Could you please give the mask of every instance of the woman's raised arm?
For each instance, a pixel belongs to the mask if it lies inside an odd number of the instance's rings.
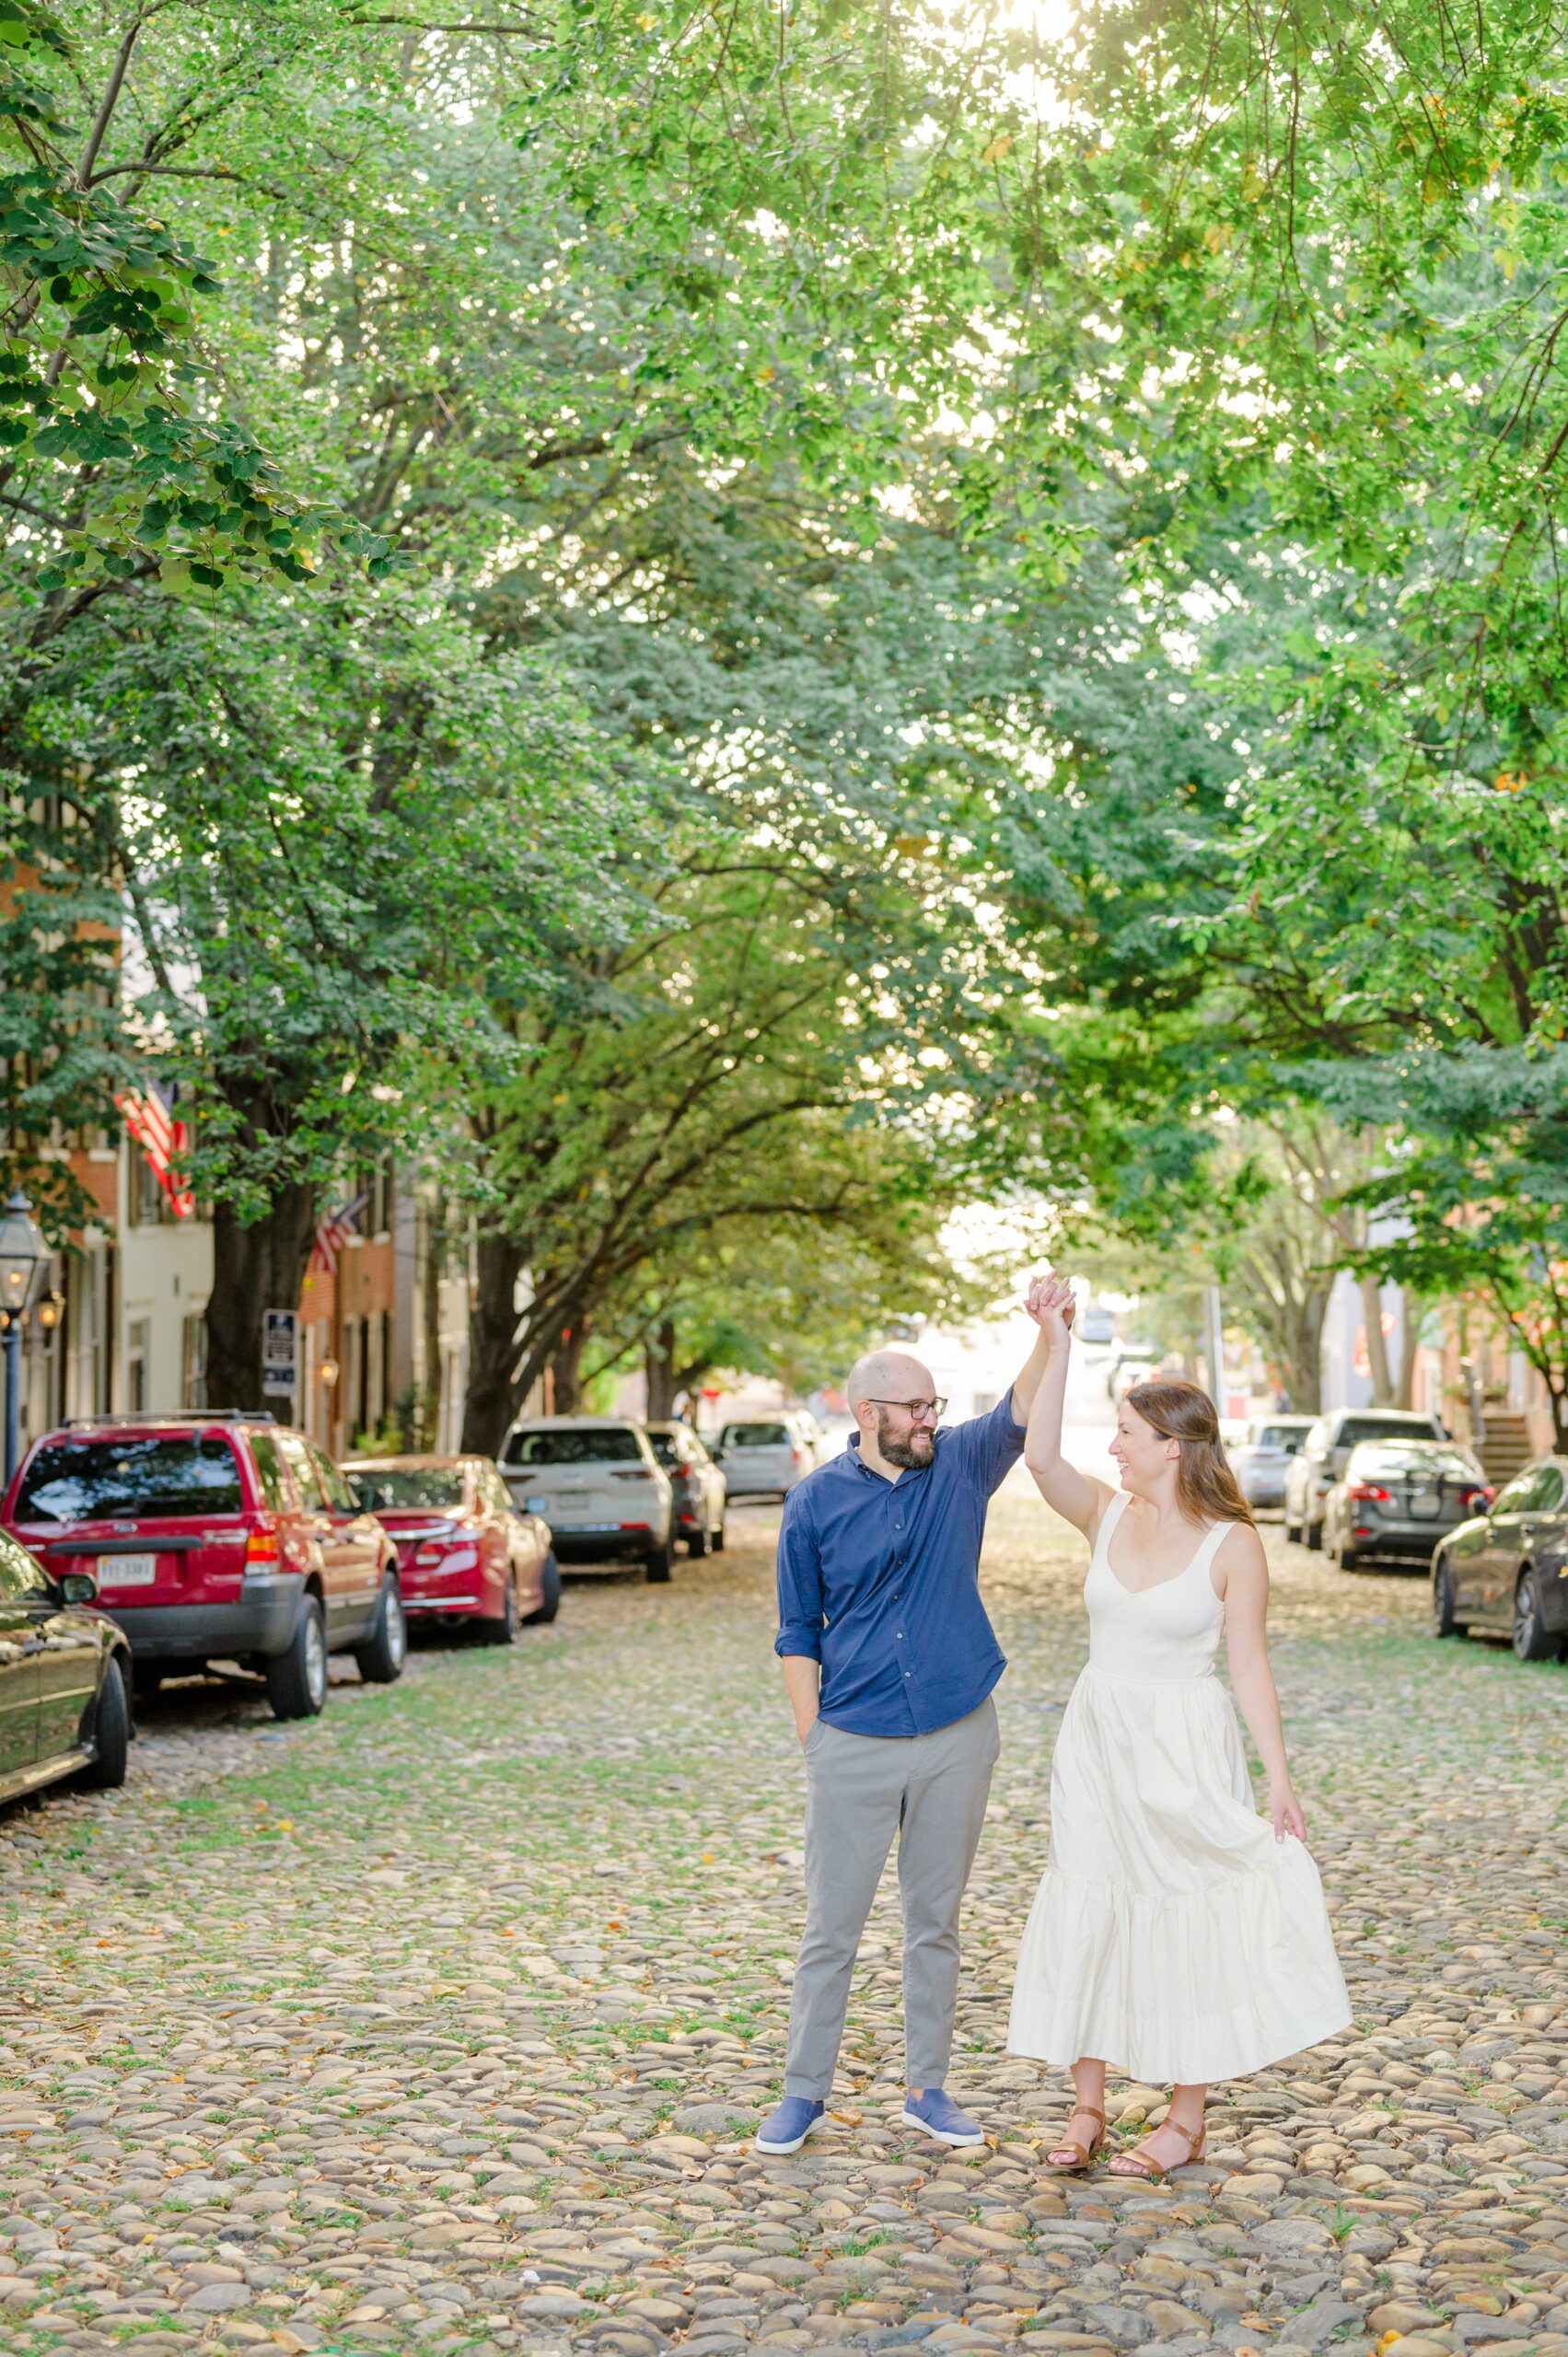
[[[1109,1486],[1070,1465],[1062,1455],[1063,1413],[1070,1355],[1070,1329],[1074,1303],[1070,1284],[1048,1273],[1031,1281],[1024,1306],[1045,1337],[1050,1353],[1030,1409],[1026,1429],[1024,1460],[1042,1496],[1051,1506],[1086,1535],[1092,1529],[1113,1493]]]

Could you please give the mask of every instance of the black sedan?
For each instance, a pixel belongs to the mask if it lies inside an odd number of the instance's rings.
[[[59,1778],[78,1774],[85,1784],[102,1789],[124,1783],[131,1731],[129,1643],[113,1621],[89,1607],[97,1586],[90,1574],[76,1573],[52,1583],[33,1555],[0,1532],[0,1802],[8,1801]]]
[[[1500,1491],[1488,1512],[1460,1526],[1437,1547],[1433,1559],[1433,1609],[1435,1632],[1441,1637],[1474,1631],[1509,1636],[1520,1659],[1568,1658],[1568,1458],[1552,1455],[1526,1469]]]
[[[1423,1567],[1430,1562],[1434,1545],[1446,1534],[1492,1504],[1493,1492],[1478,1461],[1463,1447],[1452,1442],[1418,1436],[1369,1439],[1352,1447],[1342,1474],[1327,1490],[1324,1501],[1322,1544],[1338,1569],[1348,1572],[1375,1556],[1409,1558]]]

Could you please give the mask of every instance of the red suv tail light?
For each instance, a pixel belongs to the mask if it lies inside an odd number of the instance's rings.
[[[1360,1502],[1374,1502],[1388,1503],[1391,1494],[1385,1487],[1369,1483],[1354,1483],[1347,1488],[1347,1498]]]
[[[1460,1504],[1469,1507],[1489,1507],[1495,1498],[1495,1489],[1490,1485],[1478,1485],[1465,1488],[1460,1492]]]
[[[280,1542],[275,1518],[269,1515],[259,1518],[257,1524],[247,1532],[245,1558],[247,1564],[276,1564],[280,1559]]]

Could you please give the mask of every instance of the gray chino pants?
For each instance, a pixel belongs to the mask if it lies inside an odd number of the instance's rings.
[[[907,2085],[920,2089],[943,2085],[950,2055],[959,1962],[958,1921],[961,1902],[982,1827],[999,1741],[995,1707],[989,1698],[978,1709],[940,1730],[908,1737],[868,1737],[816,1722],[807,1739],[806,1927],[794,1981],[784,2093],[824,2099],[831,2090],[858,1945],[895,1833],[899,1839],[898,1870],[904,1922],[903,1969]]]

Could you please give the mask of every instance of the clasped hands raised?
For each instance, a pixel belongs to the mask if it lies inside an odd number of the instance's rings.
[[[1027,1289],[1024,1304],[1026,1311],[1053,1343],[1066,1345],[1077,1304],[1071,1283],[1048,1270],[1034,1277]]]

